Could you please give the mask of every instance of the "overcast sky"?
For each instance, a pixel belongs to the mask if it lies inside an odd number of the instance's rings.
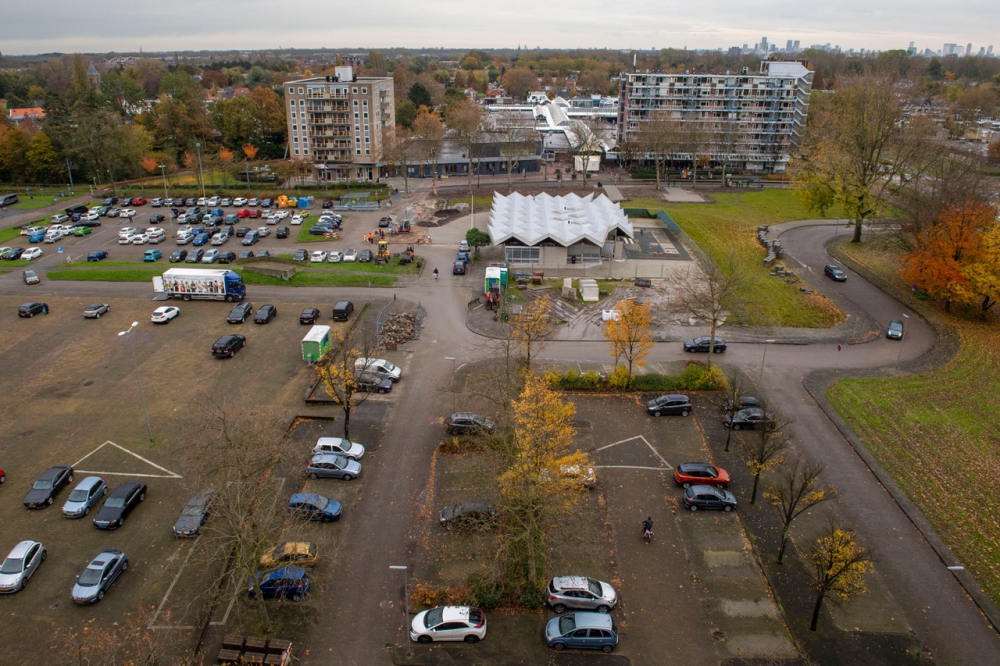
[[[255,50],[287,47],[356,50],[391,46],[492,48],[521,46],[561,48],[718,48],[759,42],[763,36],[783,48],[788,39],[799,40],[802,46],[830,43],[846,49],[877,49],[906,48],[912,40],[918,48],[941,49],[944,43],[973,44],[973,52],[996,41],[1000,51],[1000,2],[996,0],[962,0],[953,5],[939,0],[838,0],[826,3],[764,0],[653,1],[564,0],[559,2],[532,0],[432,0],[373,0],[347,3],[342,0],[302,0],[286,3],[269,0],[173,0],[164,3],[145,0],[44,0],[38,4],[10,1],[3,7],[0,52],[12,54],[197,50]]]

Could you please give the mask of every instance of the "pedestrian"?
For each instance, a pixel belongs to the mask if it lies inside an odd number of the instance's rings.
[[[42,310],[43,314],[49,314],[49,309],[47,305],[48,304],[43,304]]]

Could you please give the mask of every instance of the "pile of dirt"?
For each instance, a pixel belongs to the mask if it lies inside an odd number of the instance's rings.
[[[417,333],[417,317],[409,313],[398,313],[390,315],[381,328],[379,334],[379,341],[381,345],[387,348],[395,348],[398,344],[406,342],[415,338]]]

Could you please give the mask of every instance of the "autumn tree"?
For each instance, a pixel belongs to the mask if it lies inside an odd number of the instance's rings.
[[[677,120],[673,119],[667,111],[652,111],[647,120],[641,124],[637,132],[636,141],[644,158],[653,162],[656,179],[656,190],[660,189],[661,178],[665,171],[667,164],[679,150],[684,140],[684,133],[682,124]]]
[[[520,313],[513,316],[510,323],[511,333],[520,350],[524,354],[526,366],[530,373],[532,359],[541,351],[554,329],[551,312],[552,306],[552,300],[548,293],[534,299],[522,309]]]
[[[509,70],[502,76],[502,85],[506,93],[515,99],[524,99],[530,91],[539,89],[539,80],[532,70],[526,67],[518,67]]]
[[[738,314],[745,310],[745,297],[748,284],[748,274],[746,269],[737,259],[734,251],[720,263],[711,263],[699,270],[695,269],[682,276],[678,275],[674,282],[676,296],[669,307],[676,312],[708,323],[710,339],[714,342],[708,348],[707,365],[711,368],[714,352],[717,328],[722,325],[729,315]]]
[[[37,131],[29,142],[26,156],[27,166],[27,176],[33,183],[52,183],[57,182],[58,178],[64,170],[59,156],[45,132]]]
[[[478,171],[478,160],[482,154],[484,144],[483,111],[481,106],[470,100],[465,100],[446,114],[446,121],[450,129],[454,130],[457,136],[457,141],[468,162],[468,185],[471,193],[473,170],[473,163],[475,159]]]
[[[251,143],[245,143],[241,148],[242,151],[247,159],[251,161],[254,160],[259,151],[258,147]]]
[[[10,183],[22,182],[26,173],[27,161],[26,155],[29,145],[29,140],[22,130],[9,124],[0,123],[0,180]]]
[[[798,516],[819,504],[836,497],[836,490],[832,485],[824,489],[819,486],[819,478],[824,468],[823,464],[806,462],[797,457],[793,462],[782,467],[778,474],[778,480],[765,489],[763,496],[772,503],[777,510],[782,524],[782,532],[777,560],[781,565],[785,553],[791,524]]]
[[[414,107],[418,110],[422,107],[427,107],[429,110],[433,105],[431,94],[429,90],[421,82],[416,82],[410,88],[407,97],[409,101],[413,103]]]
[[[445,131],[441,121],[440,112],[421,109],[414,123],[414,134],[418,142],[417,147],[422,158],[431,164],[432,170],[432,186],[433,194],[437,196],[438,165],[444,143]]]
[[[126,612],[116,617],[115,622],[103,623],[86,622],[79,630],[55,625],[51,654],[43,661],[54,666],[65,664],[69,666],[176,666],[190,664],[191,654],[186,654],[168,658],[164,653],[168,651],[174,652],[171,645],[170,632],[158,631],[150,626],[156,614],[155,607],[140,607],[134,612]]]
[[[513,174],[517,169],[520,162],[524,157],[534,154],[538,143],[538,135],[530,118],[526,119],[516,111],[500,111],[492,117],[493,122],[492,135],[494,141],[497,145],[501,160],[508,177],[508,192],[513,191]]]
[[[873,556],[869,550],[858,543],[854,532],[831,523],[826,534],[818,539],[811,550],[812,570],[812,581],[816,597],[810,625],[811,632],[816,630],[822,605],[827,593],[833,593],[840,601],[847,601],[856,596],[867,594],[866,576],[874,573]]]
[[[226,147],[224,147],[219,150],[218,157],[220,163],[223,179],[223,186],[228,188],[231,175],[231,171],[235,156],[234,151]]]
[[[626,387],[631,386],[634,368],[645,364],[645,358],[655,345],[650,328],[652,322],[649,302],[640,304],[630,299],[617,302],[614,317],[605,322],[602,332],[609,345],[610,354],[615,360],[616,368],[623,359],[627,365]]]
[[[750,504],[755,503],[761,476],[764,472],[774,468],[784,462],[784,453],[787,447],[787,440],[782,431],[790,422],[779,415],[764,411],[770,418],[768,423],[758,423],[754,429],[746,431],[741,431],[737,438],[737,443],[741,456],[754,478],[751,494]],[[738,425],[734,425],[732,429],[737,429]]]
[[[387,131],[383,139],[383,152],[390,166],[397,170],[404,182],[404,192],[409,194],[408,182],[410,167],[418,157],[418,147],[414,138],[403,126],[397,125]]]
[[[359,376],[356,370],[355,362],[360,358],[371,358],[376,347],[374,335],[366,331],[356,329],[346,337],[342,336],[332,338],[330,349],[313,366],[328,395],[341,406],[344,413],[344,438],[350,440],[350,418],[353,410],[365,402],[371,394],[362,389]]]
[[[736,414],[741,408],[741,402],[743,398],[752,396],[752,394],[742,373],[737,371],[727,373],[727,380],[724,389],[724,399],[722,407],[723,414],[730,419],[734,418]],[[730,450],[733,431],[731,428],[727,428],[727,434],[725,448],[726,453]]]
[[[987,156],[989,160],[995,164],[1000,162],[1000,139],[993,141],[989,146],[987,150]]]

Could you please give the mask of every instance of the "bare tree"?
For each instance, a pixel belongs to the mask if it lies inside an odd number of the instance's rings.
[[[470,193],[472,189],[473,161],[476,160],[477,172],[485,141],[485,132],[483,128],[483,112],[481,106],[467,99],[448,113],[446,119],[448,126],[456,132],[458,142],[468,160],[468,182]]]
[[[493,130],[492,135],[496,143],[508,177],[508,192],[513,191],[513,174],[522,159],[533,154],[536,150],[538,142],[538,134],[533,125],[533,119],[527,118],[515,111],[501,111],[493,116]]]
[[[783,562],[791,524],[798,516],[819,504],[836,497],[836,489],[831,485],[824,490],[819,487],[819,477],[824,468],[823,464],[806,462],[797,457],[793,462],[784,466],[778,474],[778,481],[764,490],[764,498],[770,500],[778,511],[782,524],[782,535],[777,560],[779,564]]]
[[[607,138],[608,127],[600,118],[588,118],[588,119],[574,121],[571,127],[572,132],[576,139],[573,149],[582,159],[583,164],[582,175],[582,189],[586,189],[589,171],[589,164],[591,156],[602,156],[604,152],[604,144]]]
[[[745,140],[745,133],[740,126],[738,120],[727,120],[720,121],[716,130],[715,139],[722,164],[722,177],[723,187],[726,187],[727,166],[743,147]]]
[[[747,388],[747,384],[743,374],[739,372],[736,371],[727,373],[727,379],[722,407],[723,414],[731,420],[741,408],[741,400],[750,395]],[[733,431],[731,428],[727,428],[727,435],[725,447],[725,451],[729,452]]]
[[[414,124],[414,130],[418,145],[419,154],[432,165],[432,193],[437,196],[438,165],[443,147],[445,133],[438,111],[429,112],[421,110]]]
[[[344,414],[344,438],[349,440],[350,417],[353,410],[365,402],[371,393],[363,387],[361,374],[356,366],[358,359],[372,358],[377,345],[374,334],[360,324],[349,334],[333,340],[329,349],[314,366],[317,374],[329,396],[342,406]]]
[[[546,343],[554,328],[551,314],[552,300],[548,293],[534,299],[524,308],[520,314],[514,316],[510,324],[511,335],[524,355],[527,369],[530,373],[532,358],[539,353]]]
[[[683,129],[680,121],[674,119],[668,111],[652,111],[646,121],[642,122],[637,132],[637,142],[645,158],[653,161],[656,177],[656,190],[660,189],[661,179],[667,164],[678,151],[683,141]]]
[[[766,417],[765,421],[757,423],[752,430],[742,430],[737,438],[737,442],[741,456],[754,478],[750,503],[755,503],[761,475],[766,471],[784,462],[783,454],[787,447],[787,440],[784,435],[783,430],[790,422],[782,416],[768,412],[765,407],[761,407]],[[731,428],[735,430],[741,427],[736,423],[732,423]]]
[[[384,154],[390,165],[396,168],[402,175],[404,182],[404,190],[408,195],[409,191],[408,186],[409,168],[415,159],[417,152],[417,145],[412,135],[407,134],[403,128],[398,125],[388,131],[384,139],[383,148]]]
[[[696,188],[697,180],[697,169],[705,156],[705,152],[710,143],[710,134],[703,123],[696,121],[683,122],[680,140],[682,149],[688,156],[692,164],[692,188]]]

